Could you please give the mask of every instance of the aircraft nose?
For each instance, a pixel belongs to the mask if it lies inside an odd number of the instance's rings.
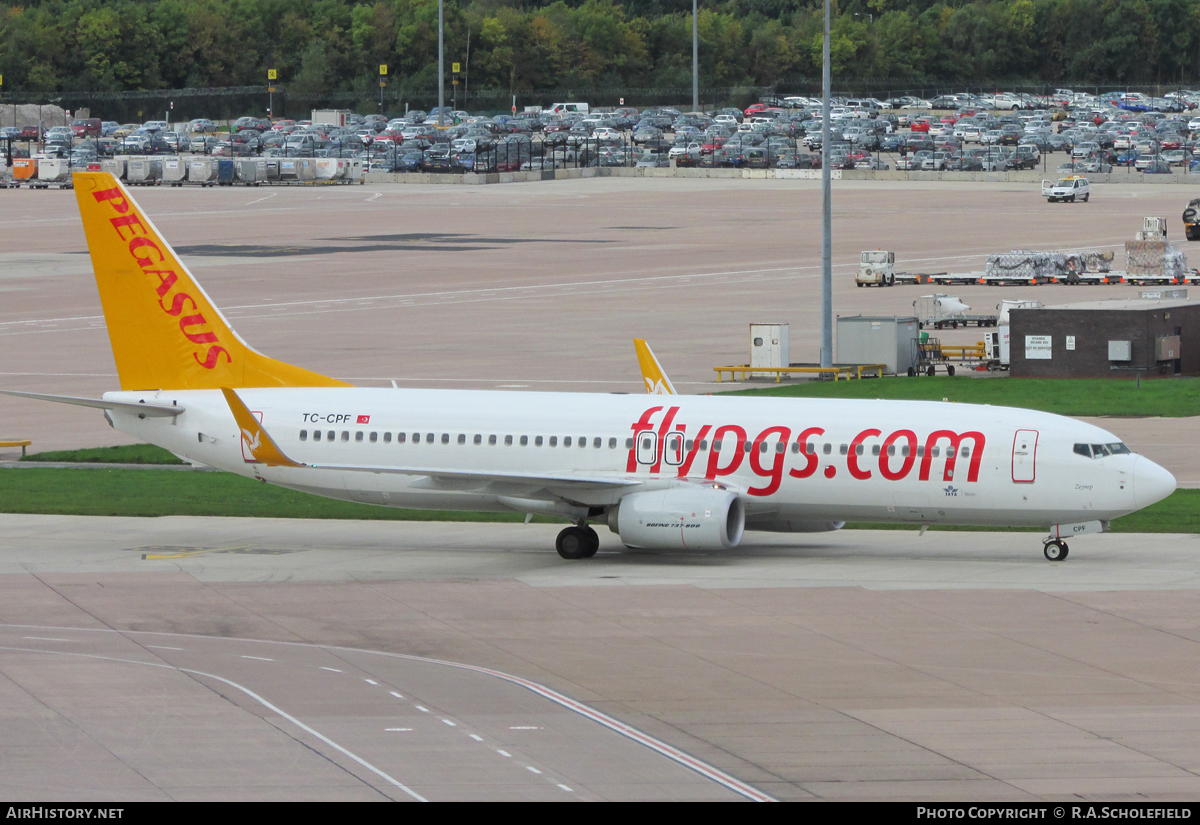
[[[1139,456],[1134,467],[1134,495],[1135,503],[1138,508],[1144,508],[1165,498],[1175,491],[1177,485],[1175,477],[1168,471],[1145,457]]]

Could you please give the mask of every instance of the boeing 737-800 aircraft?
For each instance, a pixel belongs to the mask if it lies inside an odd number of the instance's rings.
[[[1102,531],[1110,520],[1155,503],[1176,489],[1173,476],[1098,427],[1060,416],[1023,409],[948,403],[677,395],[648,348],[638,347],[651,395],[360,388],[263,356],[241,340],[125,188],[108,173],[75,173],[75,188],[122,388],[94,399],[12,392],[23,396],[100,408],[115,429],[189,459],[262,481],[323,496],[392,507],[553,514],[572,523],[558,535],[557,550],[566,559],[593,556],[600,542],[590,523],[606,524],[628,547],[726,550],[738,545],[746,531],[807,532],[839,529],[847,520],[931,524],[1050,527],[1043,551],[1051,561],[1067,557],[1066,536]]]

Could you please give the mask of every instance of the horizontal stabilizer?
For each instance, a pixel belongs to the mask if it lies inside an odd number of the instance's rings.
[[[139,403],[46,394],[0,390],[0,394],[6,395],[107,410],[118,410],[147,417],[176,417],[185,411],[183,407],[172,404],[152,403]]]

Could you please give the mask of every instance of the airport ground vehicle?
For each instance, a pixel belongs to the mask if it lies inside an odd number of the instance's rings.
[[[939,329],[975,326],[980,327],[996,326],[997,316],[989,315],[969,314],[971,307],[962,302],[954,295],[940,294],[922,296],[912,303],[921,328],[931,328]]]
[[[1184,227],[1186,240],[1191,241],[1196,240],[1200,240],[1200,199],[1192,199],[1187,205],[1182,216]]]
[[[862,251],[860,264],[856,277],[856,286],[863,287],[868,285],[883,286],[893,286],[895,282],[895,253],[890,251],[875,250],[875,251]]]
[[[1049,203],[1060,202],[1074,202],[1078,199],[1084,202],[1088,201],[1090,197],[1090,186],[1087,178],[1080,176],[1068,176],[1053,182],[1046,180],[1042,180],[1042,195]]]
[[[1160,501],[1175,489],[1174,477],[1095,425],[1036,411],[962,404],[676,395],[664,398],[609,394],[360,388],[262,355],[244,344],[125,188],[108,173],[76,173],[74,182],[122,389],[97,399],[16,393],[28,397],[103,409],[116,429],[181,455],[252,478],[332,497],[387,506],[542,513],[568,520],[555,545],[563,558],[586,558],[600,546],[592,523],[604,524],[632,548],[720,551],[737,546],[746,530],[801,532],[837,529],[847,519],[895,522],[1050,526],[1043,553],[1056,562],[1068,554],[1061,537],[1103,531],[1105,521]]]

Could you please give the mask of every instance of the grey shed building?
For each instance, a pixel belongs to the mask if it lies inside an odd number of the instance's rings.
[[[1098,378],[1145,378],[1200,374],[1200,303],[1181,300],[1126,299],[1086,302],[1039,308],[1013,309],[1010,314],[1010,372],[1015,377]]]

